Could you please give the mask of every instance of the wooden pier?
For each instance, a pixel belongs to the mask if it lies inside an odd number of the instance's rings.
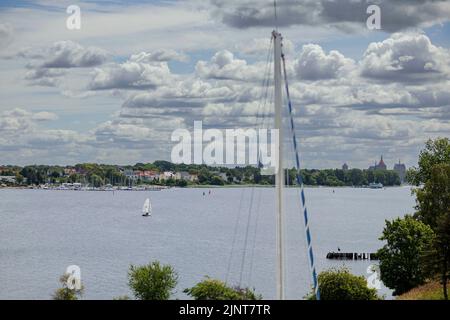
[[[354,253],[334,252],[329,252],[326,257],[327,259],[338,260],[378,260],[378,256],[374,253]]]

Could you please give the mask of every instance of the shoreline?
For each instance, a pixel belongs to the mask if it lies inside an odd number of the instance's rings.
[[[32,190],[55,191],[78,191],[101,192],[112,192],[116,191],[131,192],[139,191],[137,192],[152,191],[159,191],[173,189],[207,189],[230,188],[274,188],[274,185],[263,185],[245,184],[240,185],[225,185],[221,186],[215,185],[190,185],[185,187],[171,186],[154,186],[144,189],[134,189],[132,190],[128,189],[124,190],[118,189],[81,189],[83,190],[75,189],[65,189],[51,188],[29,187],[20,187],[14,186],[4,187],[0,187],[0,190]],[[371,189],[378,190],[365,186],[338,186],[316,185],[305,185],[304,188],[318,188],[341,189],[345,188],[360,189]],[[391,188],[414,187],[411,185],[404,184],[397,186],[385,186],[379,189],[380,190]],[[300,188],[300,186],[285,186],[286,189]]]

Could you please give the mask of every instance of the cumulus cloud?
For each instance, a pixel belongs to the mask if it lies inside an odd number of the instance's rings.
[[[176,61],[185,62],[189,61],[189,56],[183,53],[181,53],[171,49],[161,49],[151,52],[142,52],[131,56],[130,61],[145,63],[150,63],[155,61],[160,62]]]
[[[175,81],[174,76],[169,69],[168,62],[173,60],[185,62],[190,58],[183,53],[172,50],[162,49],[151,52],[142,52],[132,55],[128,60],[123,63],[112,63],[102,68],[96,68],[93,74],[93,78],[88,86],[90,90],[131,89],[135,90],[152,89]]]
[[[127,58],[117,57],[114,63],[105,63],[108,55],[97,55],[99,51],[64,42],[47,49],[22,51],[20,55],[29,60],[25,77],[31,83],[59,87],[62,92],[72,92],[70,102],[83,96],[88,105],[99,104],[120,107],[109,112],[102,108],[90,131],[83,126],[82,133],[61,129],[53,129],[57,123],[45,124],[57,120],[57,115],[46,112],[29,112],[17,109],[0,114],[0,151],[13,150],[14,154],[32,160],[48,151],[46,159],[62,159],[75,161],[148,161],[169,157],[171,131],[177,128],[191,128],[194,120],[203,120],[205,128],[255,127],[273,116],[273,82],[268,90],[266,105],[261,104],[266,93],[262,83],[266,68],[265,59],[271,39],[260,39],[259,30],[249,30],[236,36],[236,41],[222,41],[221,36],[233,31],[215,23],[213,27],[227,30],[217,34],[205,32],[199,25],[196,42],[207,38],[208,51],[203,46],[190,57],[180,51],[168,50],[144,51],[140,48]],[[399,33],[370,45],[363,56],[350,59],[337,50],[325,51],[320,45],[311,43],[299,48],[286,39],[284,43],[296,127],[307,167],[335,166],[339,162],[354,160],[351,166],[367,166],[372,158],[383,152],[397,159],[407,154],[410,161],[415,161],[418,149],[428,137],[449,134],[450,104],[448,69],[448,50],[434,45],[426,35],[415,33]],[[279,25],[329,25],[341,28],[348,26],[352,28],[365,24],[366,4],[359,0],[343,1],[279,1]],[[214,2],[217,15],[227,24],[242,28],[261,25],[273,26],[273,1],[267,1],[267,6],[255,6],[253,1],[231,1]],[[382,22],[384,30],[408,27],[408,23],[400,18],[395,22],[382,6]],[[424,0],[415,3],[423,9],[422,18],[433,12],[432,8],[447,8],[437,1],[433,3]],[[168,64],[171,60],[184,62],[199,56],[203,58],[183,67],[183,73],[175,73],[179,64]],[[434,24],[437,19],[426,18],[412,21],[412,26]],[[400,0],[408,15],[417,16],[417,9],[409,10],[411,2]],[[0,160],[5,159],[5,152],[0,152]],[[285,34],[295,33],[291,28]],[[399,14],[393,9],[392,17]],[[186,71],[195,66],[194,72]],[[76,85],[82,86],[78,93]]]
[[[195,117],[199,115],[206,104],[212,101],[232,101],[236,96],[233,89],[228,86],[222,86],[216,83],[215,85],[198,79],[187,78],[183,79],[178,79],[169,86],[159,87],[156,91],[137,93],[132,95],[126,99],[122,106],[120,116],[126,118],[159,118],[164,117],[166,120],[175,117],[183,117],[186,122],[192,122]]]
[[[29,71],[25,74],[25,79],[30,81],[31,85],[50,86],[50,87],[60,85],[60,77],[66,74],[70,69],[77,68],[87,68],[103,64],[109,55],[103,50],[93,47],[84,47],[77,43],[70,41],[59,41],[46,48],[30,48],[24,49],[18,52],[16,56],[24,58],[29,60],[26,67]]]
[[[81,68],[97,66],[104,63],[107,59],[108,55],[104,50],[94,47],[84,47],[81,45],[72,41],[60,41],[53,43],[49,48],[30,48],[19,51],[18,56],[31,59],[35,59],[38,60],[32,64],[38,67],[50,69],[60,69]]]
[[[264,68],[262,64],[248,65],[246,60],[236,58],[233,53],[227,50],[221,50],[212,57],[210,61],[199,61],[196,65],[196,72],[198,76],[208,79],[227,80],[249,81],[253,81],[262,79],[264,72]]]
[[[370,77],[361,77],[364,57],[358,63],[336,51],[325,52],[319,45],[311,44],[304,46],[293,61],[288,61],[288,71],[296,125],[303,148],[309,154],[304,158],[312,165],[317,164],[316,158],[343,159],[350,153],[355,153],[355,158],[366,159],[365,165],[369,165],[369,156],[378,157],[381,152],[405,159],[404,153],[412,155],[428,137],[445,134],[447,126],[442,122],[448,114],[449,97],[446,93],[446,83],[425,82],[420,85],[396,81],[390,82],[374,82]],[[159,121],[168,124],[172,118],[181,121],[160,129],[159,139],[154,133],[147,132],[156,146],[163,146],[171,130],[180,126],[191,127],[194,120],[203,120],[204,128],[254,127],[258,122],[258,115],[272,116],[271,108],[261,109],[261,100],[263,89],[257,79],[263,75],[262,62],[258,61],[249,64],[245,59],[236,57],[231,51],[221,50],[213,55],[209,61],[198,61],[194,75],[179,77],[168,85],[162,85],[153,90],[131,95],[123,104],[118,121],[108,125],[108,135],[115,141],[132,141],[136,136],[128,137],[124,128],[138,126],[135,132],[147,133],[141,127],[151,128],[156,124],[145,121]],[[128,119],[143,120],[140,124],[124,122]],[[128,142],[140,149],[139,141]],[[319,165],[327,167],[328,163],[321,161]]]
[[[96,68],[92,79],[88,87],[91,90],[125,89],[134,89],[138,90],[145,89],[153,89],[164,84],[168,84],[173,77],[168,66],[167,62],[152,62],[142,55],[133,56],[133,57],[125,62],[120,64],[113,63],[102,68]]]
[[[349,72],[353,67],[354,61],[345,57],[337,51],[333,50],[327,55],[319,45],[309,44],[304,46],[296,63],[296,69],[297,75],[300,79],[309,80],[313,80],[330,79],[345,75],[345,72]]]
[[[55,145],[64,145],[85,143],[88,138],[72,130],[56,129],[44,129],[39,126],[40,122],[53,120],[57,120],[57,115],[47,111],[33,113],[20,108],[4,111],[0,113],[0,150],[3,150],[19,152],[21,150],[49,150],[55,147]]]
[[[395,1],[383,0],[376,1],[358,0],[279,0],[277,4],[278,25],[284,27],[296,25],[319,26],[333,26],[337,28],[342,28],[362,31],[366,29],[365,24],[368,17],[366,10],[369,5],[376,4],[380,6],[382,15],[382,28],[387,31],[393,32],[408,28],[429,26],[450,20],[450,4],[446,1],[436,0],[399,0]],[[213,16],[219,18],[226,25],[237,28],[264,27],[271,27],[275,25],[273,1],[267,0],[233,0],[229,1],[211,0]]]
[[[66,70],[57,69],[35,68],[37,69],[32,69],[26,72],[25,79],[30,81],[34,85],[53,87],[57,86],[60,82],[60,77],[66,74]]]
[[[167,147],[170,142],[170,137],[173,130],[184,126],[183,119],[175,117],[167,118],[161,118],[156,116],[146,119],[126,118],[119,118],[99,124],[91,133],[95,137],[95,141],[92,141],[92,145],[101,150],[113,148],[123,148],[129,150],[146,150],[159,159],[163,159],[169,156],[171,149]]]
[[[0,122],[0,131],[3,135],[10,134],[14,134],[28,132],[32,128],[31,113],[19,108],[9,110],[1,113]]]
[[[145,127],[142,121],[134,121],[132,122],[119,119],[118,120],[108,121],[99,125],[94,131],[97,139],[100,142],[104,142],[108,143],[115,142],[137,142],[142,143],[149,142],[152,137],[152,132],[151,128]]]
[[[364,77],[382,80],[411,82],[431,80],[440,80],[449,76],[450,50],[433,45],[428,37],[423,34],[398,33],[381,42],[371,43],[368,47],[361,62],[361,72]]]

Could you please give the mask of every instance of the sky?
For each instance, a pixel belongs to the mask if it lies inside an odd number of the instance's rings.
[[[169,137],[176,128],[192,129],[194,121],[203,121],[204,128],[255,128],[274,115],[265,104],[265,80],[268,76],[267,56],[271,46],[270,37],[275,24],[273,2],[268,0],[104,1],[22,1],[1,0],[0,5],[0,164],[50,164],[71,165],[82,162],[122,164],[168,160],[174,143]],[[418,153],[428,138],[450,137],[450,2],[442,0],[279,0],[277,6],[277,24],[282,36],[295,121],[303,166],[307,168],[337,168],[345,162],[351,167],[367,168],[382,156],[390,169],[399,159],[409,167],[416,165]],[[377,4],[381,10],[381,30],[369,30],[366,25],[367,6]],[[72,4],[81,8],[81,30],[70,30],[65,26],[69,15],[66,10]]]

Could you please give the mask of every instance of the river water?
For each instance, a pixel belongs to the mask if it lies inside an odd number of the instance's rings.
[[[179,282],[174,297],[186,298],[182,291],[200,281],[206,276],[226,280],[232,285],[252,286],[267,299],[275,298],[276,261],[275,254],[275,201],[273,188],[222,188],[206,189],[187,188],[148,192],[121,191],[117,192],[22,190],[0,189],[0,299],[50,299],[53,292],[59,285],[58,279],[70,264],[79,266],[85,289],[84,299],[109,299],[122,295],[131,295],[127,286],[127,272],[130,264],[139,265],[155,260],[172,265],[179,274]],[[331,188],[306,188],[306,197],[318,271],[333,267],[347,266],[354,273],[368,277],[367,268],[374,261],[332,261],[325,259],[326,253],[340,248],[342,252],[374,252],[383,244],[378,240],[384,225],[384,221],[413,212],[414,200],[407,186],[383,189]],[[289,189],[286,193],[286,296],[290,299],[301,299],[310,290],[310,277],[307,259],[303,223],[299,208],[298,189]],[[141,217],[141,209],[146,197],[152,198],[153,216],[148,218]],[[391,298],[391,292],[382,285],[379,294]]]

